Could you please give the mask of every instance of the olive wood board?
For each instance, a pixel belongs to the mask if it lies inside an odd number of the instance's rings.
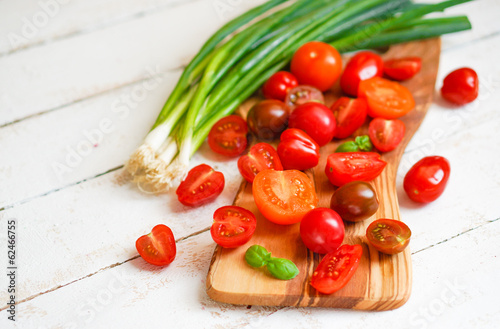
[[[398,166],[406,146],[422,122],[432,101],[439,64],[441,44],[440,38],[436,38],[391,46],[382,56],[385,59],[417,56],[422,58],[422,69],[417,75],[403,84],[411,90],[416,102],[416,108],[400,119],[406,124],[405,138],[395,150],[381,155],[388,164],[380,176],[371,182],[377,193],[380,205],[376,214],[363,222],[351,223],[346,222],[344,244],[360,244],[363,248],[363,254],[356,272],[348,284],[342,289],[330,295],[319,293],[310,284],[310,279],[322,256],[308,250],[301,240],[299,233],[300,224],[288,225],[277,225],[265,219],[258,210],[254,202],[251,184],[243,181],[233,204],[251,210],[257,217],[257,228],[251,240],[245,245],[235,249],[228,249],[217,246],[213,255],[206,283],[207,294],[215,301],[233,304],[249,305],[344,308],[364,310],[391,310],[402,306],[410,298],[412,283],[412,269],[410,248],[396,255],[386,255],[380,253],[368,244],[365,234],[367,226],[377,218],[387,218],[401,220],[396,189],[396,178]],[[301,273],[295,278],[288,281],[282,281],[272,277],[266,270],[250,268],[244,259],[245,250],[255,244],[262,245],[276,257],[291,259],[296,264]],[[331,197],[335,189],[328,180],[324,172],[327,156],[333,152],[342,141],[335,140],[321,148],[321,158],[318,166],[305,172],[314,182],[319,201],[318,207],[329,207]],[[327,96],[327,105],[331,105],[341,94],[338,83]],[[368,122],[353,135],[367,135]],[[239,110],[245,112],[252,105],[251,99]]]

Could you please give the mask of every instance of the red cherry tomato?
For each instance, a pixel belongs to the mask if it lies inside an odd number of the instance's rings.
[[[212,128],[208,136],[208,144],[213,151],[219,154],[230,156],[236,156],[242,153],[247,148],[247,135],[248,131],[247,124],[244,119],[236,115],[230,115],[232,116],[225,117],[218,121]]]
[[[311,102],[315,102],[317,103],[324,104],[325,102],[324,96],[322,92],[314,87],[308,86],[299,86],[288,91],[285,101],[286,105],[291,112],[298,106]]]
[[[291,71],[297,78],[301,85],[302,84],[309,85],[315,87],[324,92],[332,87],[340,76],[342,69],[342,60],[338,51],[333,47],[326,43],[314,41],[307,43],[300,47],[294,55],[291,62]]]
[[[258,143],[251,148],[248,154],[241,157],[238,161],[238,168],[243,177],[249,182],[252,183],[259,172],[268,169],[273,169],[278,171],[283,170],[283,167],[277,152],[272,146],[266,143]]]
[[[252,107],[248,113],[247,118],[248,127],[257,137],[263,140],[272,140],[277,139],[286,128],[289,115],[289,110],[283,102],[276,100],[265,100],[259,102]]]
[[[370,244],[381,253],[390,254],[396,254],[402,252],[409,244],[411,235],[411,231],[407,225],[400,221],[389,219],[378,219],[371,223],[366,230],[366,236]]]
[[[359,86],[359,97],[366,99],[368,106],[368,115],[374,118],[396,119],[406,114],[415,108],[415,102],[412,94],[407,88],[396,82],[381,78],[374,78],[362,81]]]
[[[473,69],[467,68],[461,68],[450,73],[444,80],[441,91],[442,97],[452,103],[459,105],[463,105],[472,102],[478,97],[479,89],[479,82],[477,74]]]
[[[373,144],[379,151],[384,152],[388,152],[394,150],[400,143],[404,137],[405,131],[405,125],[402,121],[397,119],[391,120],[387,120],[380,118],[376,118],[370,122],[369,129],[369,136]]]
[[[307,213],[303,218],[300,224],[300,236],[307,248],[316,253],[325,254],[337,250],[343,242],[345,231],[342,219],[338,213],[328,208],[316,208]]]
[[[325,172],[331,183],[336,186],[341,186],[350,182],[357,181],[370,181],[378,177],[388,163],[380,159],[380,154],[372,152],[349,152],[347,153],[336,153],[332,154],[328,157]]]
[[[162,224],[159,225],[155,226],[149,234],[141,236],[136,242],[136,248],[142,258],[148,263],[159,266],[164,266],[170,264],[175,259],[176,253],[176,241],[170,228]]]
[[[316,207],[318,200],[313,183],[308,176],[301,172],[296,170],[279,171],[271,170],[266,170],[259,173],[256,177],[253,184],[253,194],[255,202],[259,210],[265,218],[277,224],[287,225],[300,222],[305,214]]]
[[[410,79],[414,76],[421,70],[422,62],[421,58],[417,57],[405,57],[407,58],[392,59],[384,62],[384,73],[389,77],[395,80],[401,81]]]
[[[176,191],[179,201],[186,206],[199,206],[210,202],[216,199],[223,191],[225,183],[224,175],[220,172],[218,172],[206,164],[202,164],[195,167],[189,171],[187,176],[184,181],[182,181]]]
[[[253,213],[239,206],[225,206],[216,210],[213,216],[214,220],[210,231],[213,239],[217,244],[225,248],[235,248],[243,245],[249,241],[255,231],[257,223],[256,218]]]
[[[341,77],[340,84],[343,91],[345,93],[352,96],[357,96],[360,82],[375,77],[381,77],[383,74],[383,61],[380,56],[372,52],[366,51],[362,51],[353,56],[348,63]]]
[[[404,179],[404,189],[407,194],[413,201],[423,203],[428,203],[436,200],[444,191],[450,175],[450,164],[446,158],[438,156],[430,156],[424,158],[419,161],[409,170]]]
[[[292,74],[285,71],[281,71],[276,73],[264,84],[262,89],[264,97],[268,99],[274,99],[284,101],[286,97],[289,90],[294,88],[298,86],[298,81],[296,77]]]
[[[321,146],[325,145],[330,142],[335,134],[336,124],[335,116],[329,108],[324,105],[317,103],[308,103],[299,106],[292,112],[289,118],[289,127],[292,128],[302,129]]]
[[[362,247],[359,245],[343,245],[338,249],[328,254],[323,258],[313,274],[311,284],[318,291],[325,294],[331,294],[343,288],[350,280],[356,271],[358,267],[362,254]]]
[[[318,164],[320,156],[319,151],[319,145],[306,133],[302,130],[290,128],[284,131],[281,137],[281,141],[277,149],[278,154],[284,169],[306,170],[314,167]]]
[[[352,99],[347,97],[341,97],[332,105],[331,109],[333,112],[336,119],[337,126],[334,138],[335,137],[341,139],[349,137],[358,129],[362,126],[366,119],[367,115],[367,104],[365,100],[360,98],[356,99]]]

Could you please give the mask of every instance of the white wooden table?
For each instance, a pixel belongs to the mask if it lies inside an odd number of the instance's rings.
[[[438,87],[445,75],[455,68],[469,66],[477,70],[481,82],[479,99],[463,108],[452,108],[437,96],[421,128],[409,145],[399,172],[398,188],[402,217],[413,230],[412,244],[414,279],[412,296],[405,306],[390,312],[364,312],[347,310],[236,306],[213,302],[205,294],[205,279],[215,244],[208,231],[214,209],[231,203],[241,180],[234,161],[216,156],[204,145],[195,157],[192,164],[207,162],[225,173],[227,185],[222,195],[213,203],[199,209],[188,209],[177,202],[174,191],[158,197],[141,194],[132,184],[120,182],[121,167],[148,131],[185,64],[212,33],[225,22],[263,1],[221,0],[0,0],[0,262],[7,273],[7,221],[15,218],[17,225],[16,323],[8,320],[9,278],[2,272],[0,276],[0,328],[191,328],[498,328],[500,321],[498,298],[500,292],[500,186],[500,69],[497,58],[500,53],[500,1],[480,0],[448,10],[449,14],[468,14],[474,26],[472,31],[444,37]],[[424,155],[443,155],[451,161],[452,173],[446,192],[437,202],[424,206],[413,204],[402,191],[402,178],[411,165]],[[164,268],[151,267],[136,255],[135,240],[160,222],[170,226],[178,240],[178,254],[174,263]]]

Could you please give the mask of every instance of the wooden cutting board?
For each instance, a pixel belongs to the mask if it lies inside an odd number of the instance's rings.
[[[367,226],[375,219],[386,218],[401,220],[395,182],[399,162],[406,146],[422,122],[432,101],[438,69],[441,45],[439,39],[431,39],[392,46],[383,56],[384,59],[417,56],[422,58],[422,70],[418,75],[403,84],[411,90],[416,102],[416,108],[402,119],[406,125],[406,137],[397,149],[381,156],[388,164],[382,174],[371,183],[376,189],[380,204],[377,214],[362,223],[346,223],[344,244],[362,244],[363,254],[357,271],[349,283],[341,290],[329,296],[317,292],[309,283],[313,272],[322,256],[309,251],[302,242],[299,233],[299,224],[284,226],[274,224],[264,218],[259,212],[253,200],[251,183],[243,182],[233,203],[251,211],[257,216],[257,229],[251,240],[244,246],[234,249],[227,249],[217,246],[213,256],[206,283],[207,293],[213,300],[232,304],[282,306],[346,308],[366,310],[390,310],[402,306],[410,297],[412,282],[412,272],[410,248],[399,254],[390,256],[381,254],[369,245],[365,236]],[[300,270],[300,274],[290,282],[276,279],[264,270],[257,270],[245,264],[244,255],[247,248],[255,244],[262,245],[276,257],[291,259]],[[335,189],[329,182],[324,172],[327,156],[335,151],[341,141],[334,141],[321,149],[321,157],[319,165],[315,168],[306,172],[314,181],[319,199],[319,207],[329,207],[331,197]],[[326,98],[328,106],[341,95],[337,86],[335,91]],[[367,124],[354,134],[362,135],[367,133]],[[246,111],[251,104],[245,104],[242,109]]]

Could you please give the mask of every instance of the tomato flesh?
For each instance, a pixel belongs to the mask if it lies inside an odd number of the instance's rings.
[[[159,266],[165,266],[171,263],[175,259],[176,253],[176,242],[171,229],[165,225],[162,224],[155,226],[149,234],[141,236],[136,242],[136,248],[142,258],[148,263]]]
[[[393,150],[400,144],[404,137],[405,131],[405,125],[402,121],[397,119],[391,120],[387,120],[380,118],[375,118],[370,122],[369,129],[369,136],[373,144],[379,151],[384,152],[388,152]]]
[[[354,181],[344,185],[336,190],[332,196],[330,206],[330,208],[337,212],[343,220],[353,222],[360,222],[370,217],[375,214],[379,207],[379,202],[375,190],[369,183],[361,181]]]
[[[318,164],[320,156],[319,149],[319,145],[304,131],[292,128],[284,131],[280,139],[281,140],[277,150],[280,160],[283,164],[283,168],[287,170],[291,169],[302,170],[306,170],[314,167]]]
[[[176,192],[179,201],[186,206],[199,206],[210,202],[216,199],[223,191],[225,184],[224,175],[220,172],[215,171],[213,168],[205,164],[198,165],[189,171],[187,177],[181,183],[177,189]]]
[[[281,71],[274,74],[263,86],[262,91],[265,98],[270,99],[274,99],[284,101],[286,97],[289,90],[294,88],[298,86],[298,81],[296,77],[292,74],[285,71]]]
[[[213,126],[208,136],[208,145],[216,153],[227,156],[236,156],[241,154],[247,147],[247,135],[248,131],[247,124],[244,119],[236,115],[231,115],[220,120]]]
[[[407,225],[400,221],[389,219],[378,219],[371,223],[368,227],[366,232],[366,236],[371,245],[381,253],[390,254],[396,254],[402,252],[409,244],[411,235],[411,231]]]
[[[291,89],[287,94],[285,101],[285,103],[290,112],[291,113],[295,108],[299,106],[310,102],[314,102],[324,104],[325,102],[324,96],[322,92],[316,88],[309,86],[298,86],[298,87]]]
[[[348,152],[346,153],[336,153],[332,154],[328,157],[325,172],[331,183],[336,186],[341,186],[350,182],[357,181],[370,181],[378,177],[388,163],[381,159],[379,153],[369,152]]]
[[[477,73],[472,68],[461,68],[452,72],[444,79],[442,88],[441,89],[441,95],[450,102],[459,105],[463,105],[472,102],[478,97],[479,91],[479,82]]]
[[[289,120],[289,128],[295,128],[303,130],[320,146],[324,146],[331,141],[335,134],[336,128],[336,120],[334,115],[330,109],[323,104],[315,103],[309,103],[298,106],[291,114]]]
[[[338,213],[328,208],[317,208],[308,212],[303,218],[300,224],[300,236],[307,248],[316,253],[325,254],[334,251],[339,248],[343,241],[345,233],[344,225],[342,219]]]
[[[366,51],[362,51],[353,56],[347,64],[341,77],[340,84],[343,91],[345,93],[352,96],[357,96],[360,82],[375,77],[381,77],[383,74],[383,61],[380,56],[372,52]]]
[[[362,126],[366,119],[367,115],[367,105],[366,100],[361,98],[355,99],[345,97],[341,97],[332,105],[331,109],[336,119],[337,125],[334,137],[341,139],[349,137]]]
[[[243,177],[249,182],[252,183],[259,172],[268,169],[273,169],[279,171],[283,170],[283,167],[277,152],[272,146],[266,143],[258,143],[251,148],[248,154],[241,157],[238,161],[238,168]]]
[[[405,176],[403,184],[405,192],[411,200],[421,203],[428,203],[434,201],[441,196],[445,189],[450,175],[450,164],[446,158],[439,156],[429,156],[431,157],[426,157],[417,162],[408,172]]]
[[[410,79],[414,76],[421,70],[422,62],[421,58],[417,57],[407,57],[401,58],[388,60],[384,62],[384,73],[389,77],[395,80],[402,81]]]
[[[211,235],[214,241],[219,245],[225,248],[235,248],[245,244],[250,240],[255,231],[257,222],[256,223],[256,218],[253,213],[239,206],[225,206],[216,210],[213,216],[214,222],[211,228]]]

